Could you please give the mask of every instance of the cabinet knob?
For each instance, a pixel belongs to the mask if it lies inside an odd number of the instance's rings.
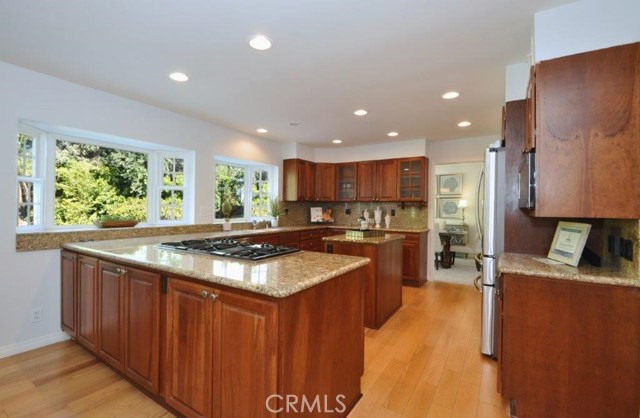
[[[209,296],[209,292],[205,290],[203,290],[202,292],[201,290],[201,295],[203,298],[207,298]]]
[[[122,268],[117,268],[116,271],[120,276],[124,276],[127,272],[127,270]]]
[[[216,301],[218,299],[218,295],[214,293],[212,293],[208,296],[210,297],[212,301]]]

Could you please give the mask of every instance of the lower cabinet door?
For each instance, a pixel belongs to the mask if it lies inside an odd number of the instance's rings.
[[[73,338],[77,338],[77,261],[78,255],[69,251],[61,250],[61,328]]]
[[[98,306],[98,312],[99,348],[98,353],[103,360],[119,370],[124,370],[124,339],[123,328],[124,308],[123,285],[125,270],[117,265],[111,263],[99,261],[98,288],[99,301]]]
[[[125,285],[125,372],[130,378],[153,393],[159,393],[160,333],[160,306],[161,290],[160,275],[150,272],[127,268]]]
[[[405,280],[415,281],[418,282],[418,267],[417,265],[419,256],[418,252],[419,250],[419,246],[418,242],[411,241],[404,239],[402,246],[402,278]]]
[[[78,261],[78,330],[77,341],[93,353],[97,353],[98,347],[98,336],[97,313],[98,291],[97,266],[98,262],[95,258],[79,256]]]
[[[214,326],[215,334],[214,341],[214,368],[215,374],[213,382],[214,400],[213,417],[263,417],[276,416],[279,405],[277,394],[277,350],[278,344],[277,321],[277,305],[271,302],[227,292],[220,292],[215,311]]]
[[[212,384],[213,372],[212,367],[213,305],[211,297],[211,288],[185,281],[169,278],[168,283],[166,305],[167,313],[166,336],[167,348],[165,370],[166,384],[165,388],[166,402],[186,417],[212,417]]]

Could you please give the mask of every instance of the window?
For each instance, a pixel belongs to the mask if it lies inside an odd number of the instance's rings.
[[[37,130],[28,125],[20,125],[17,150],[18,188],[18,230],[67,228],[91,225],[95,219],[105,216],[134,219],[147,224],[181,224],[192,220],[191,197],[189,183],[193,181],[189,175],[194,153],[182,151],[169,151],[168,147],[120,138],[113,138],[98,134],[70,135],[46,129]]]
[[[264,218],[270,215],[269,200],[275,196],[276,167],[252,164],[247,162],[242,163],[220,160],[215,163],[216,186],[215,203],[215,219],[239,219],[248,220],[252,218]]]
[[[41,150],[41,143],[38,137],[39,133],[26,129],[18,134],[17,143],[17,226],[25,229],[36,226],[42,223],[42,169],[38,163]]]

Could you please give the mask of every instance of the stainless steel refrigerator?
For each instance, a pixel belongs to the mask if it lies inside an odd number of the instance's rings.
[[[484,208],[482,222],[482,278],[481,351],[485,355],[496,356],[497,319],[496,284],[498,258],[504,249],[505,175],[505,150],[500,141],[495,141],[485,152],[484,181],[479,188],[479,202]]]

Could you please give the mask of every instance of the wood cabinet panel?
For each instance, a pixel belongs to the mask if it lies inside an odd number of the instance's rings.
[[[161,279],[158,274],[136,269],[128,268],[127,270],[124,293],[125,297],[125,322],[124,326],[125,338],[125,373],[133,380],[153,393],[159,393],[160,337],[160,321]]]
[[[335,168],[335,164],[325,163],[315,163],[315,200],[320,201],[336,201],[336,187]]]
[[[279,245],[280,241],[279,236],[279,234],[261,234],[253,237],[253,242],[263,244],[261,243],[266,243],[274,245]]]
[[[357,201],[371,201],[376,199],[376,189],[375,185],[376,177],[376,162],[374,161],[357,162]]]
[[[397,182],[398,178],[397,167],[397,160],[393,159],[394,160],[384,160],[376,162],[376,175],[375,179],[376,185],[376,201],[397,201]]]
[[[533,151],[536,146],[536,126],[537,122],[536,115],[536,105],[537,101],[536,90],[536,65],[531,66],[529,80],[525,102],[525,122],[523,151],[528,152]]]
[[[170,278],[168,282],[167,297],[167,330],[166,380],[165,384],[166,402],[178,411],[188,417],[210,417],[212,413],[213,353],[213,305],[208,297],[210,288],[202,285]],[[208,292],[204,297],[202,292]]]
[[[84,256],[78,256],[78,330],[77,341],[94,353],[97,353],[98,345],[98,331],[97,314],[98,292],[98,272],[97,259]]]
[[[220,417],[245,417],[256,416],[256,411],[261,411],[260,416],[276,416],[265,409],[265,401],[269,396],[278,392],[278,361],[277,304],[226,292],[220,292],[218,299],[215,303],[214,329],[215,333],[213,349],[214,376],[213,385],[214,400],[220,400],[213,407],[213,415]]]
[[[404,285],[413,286],[422,286],[427,280],[427,259],[428,255],[427,240],[427,232],[419,233],[402,233],[405,237],[402,243],[402,277]]]
[[[502,347],[501,357],[502,393],[508,399],[515,400],[516,410],[513,414],[519,416],[545,416],[551,411],[557,416],[602,417],[636,417],[640,409],[640,323],[636,320],[640,314],[640,289],[635,288],[512,275],[504,275],[502,287],[503,312]]]
[[[77,260],[77,254],[63,250],[61,252],[61,325],[62,329],[75,339],[77,338]]]
[[[536,71],[536,160],[537,194],[535,215],[549,217],[623,218],[640,219],[640,178],[637,174],[640,166],[640,42],[540,62]]]
[[[98,325],[99,335],[98,354],[102,357],[104,361],[111,365],[118,370],[124,370],[124,306],[123,283],[124,271],[121,267],[111,263],[99,261],[98,286]]]
[[[287,159],[283,161],[283,201],[308,201],[315,200],[315,164],[311,162],[299,159]]]

